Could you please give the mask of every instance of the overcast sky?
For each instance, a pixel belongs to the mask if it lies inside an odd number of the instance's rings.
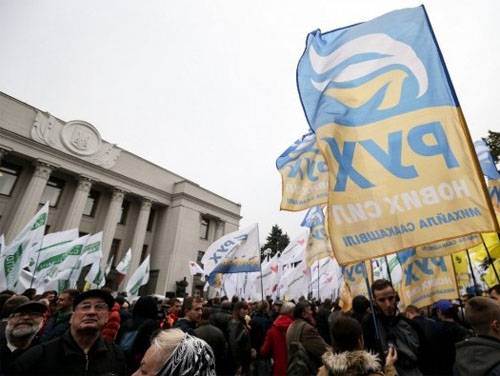
[[[274,166],[277,156],[308,129],[296,89],[295,68],[304,48],[307,33],[318,28],[324,31],[368,20],[394,9],[419,5],[423,1],[357,1],[349,0],[309,1],[232,0],[132,1],[90,1],[0,0],[0,90],[67,121],[78,119],[88,121],[98,129],[104,139],[174,172],[242,205],[242,227],[258,221],[262,240],[276,222],[292,237],[299,235],[302,213],[280,212],[281,179]],[[474,140],[486,135],[488,129],[500,130],[497,111],[500,105],[500,44],[499,1],[435,1],[424,1]]]

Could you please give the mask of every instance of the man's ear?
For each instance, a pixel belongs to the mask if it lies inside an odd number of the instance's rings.
[[[490,330],[494,333],[496,334],[500,334],[500,321],[498,320],[493,320],[490,324]]]

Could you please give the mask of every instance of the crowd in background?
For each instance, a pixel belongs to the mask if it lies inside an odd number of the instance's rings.
[[[7,290],[0,293],[0,375],[270,375],[480,375],[500,375],[500,284],[490,289],[489,296],[473,297],[459,304],[443,300],[423,310],[410,305],[401,313],[398,308],[398,295],[388,280],[375,280],[371,286],[372,304],[365,296],[355,296],[350,303],[327,300],[320,302],[301,299],[294,301],[267,300],[252,302],[224,297],[205,300],[199,297],[169,298],[145,296],[129,301],[126,296],[103,289],[80,292],[71,288],[62,292],[48,291],[39,296],[34,289],[28,289],[21,296]]]

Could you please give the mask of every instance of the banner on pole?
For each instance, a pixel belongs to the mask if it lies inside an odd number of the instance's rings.
[[[123,258],[115,268],[118,273],[125,275],[127,274],[129,269],[132,257],[132,252],[130,248],[129,248]]]
[[[342,272],[344,280],[348,287],[352,298],[359,295],[363,295],[369,298],[369,293],[367,289],[365,275],[365,269],[368,273],[367,275],[370,286],[372,282],[372,269],[370,260],[366,260],[353,264],[342,267]]]
[[[6,248],[0,259],[0,289],[16,289],[21,269],[28,265],[32,254],[36,252],[41,248],[48,217],[49,206],[47,202],[25,226]]]
[[[149,279],[150,271],[150,255],[147,255],[143,262],[139,266],[134,272],[127,283],[125,291],[127,292],[128,296],[137,296],[139,292],[140,287],[148,283]]]
[[[461,110],[424,8],[420,7],[392,12],[367,22],[325,33],[316,31],[309,34],[305,51],[299,62],[297,73],[298,89],[309,125],[315,134],[329,170],[328,231],[336,259],[343,265],[408,248],[477,233],[498,230],[485,189],[483,179]]]
[[[401,301],[404,306],[413,305],[420,308],[430,305],[440,300],[445,299],[449,300],[458,298],[458,293],[452,264],[452,260],[450,256],[429,257],[418,258],[415,249],[409,249],[398,253],[398,257],[402,267],[403,275],[399,290]]]
[[[452,254],[452,258],[454,266],[455,271],[455,275],[458,285],[461,289],[465,289],[469,284],[471,279],[466,251],[463,251]]]
[[[296,140],[276,161],[276,166],[282,177],[282,198],[280,210],[298,211],[318,205],[325,205],[328,200],[328,171],[326,163],[316,143],[316,135],[310,131],[300,139]]]
[[[260,272],[260,253],[258,229],[258,224],[253,224],[245,229],[231,233],[218,240],[209,247],[202,259],[205,271],[208,275],[208,281],[211,286],[220,287],[220,278],[222,274]]]

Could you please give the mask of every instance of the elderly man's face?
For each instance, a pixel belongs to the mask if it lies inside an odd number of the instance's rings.
[[[16,339],[20,339],[28,337],[33,336],[38,332],[41,326],[43,318],[43,314],[38,312],[21,312],[13,314],[9,317],[7,322],[6,331],[7,337]]]
[[[95,332],[100,331],[107,321],[109,316],[109,308],[102,298],[88,298],[79,303],[75,308],[72,316],[70,322],[72,332]]]
[[[150,346],[150,348],[146,352],[142,359],[139,367],[136,371],[132,376],[156,376],[160,370],[166,359],[161,356],[159,356],[158,351],[154,346]]]

